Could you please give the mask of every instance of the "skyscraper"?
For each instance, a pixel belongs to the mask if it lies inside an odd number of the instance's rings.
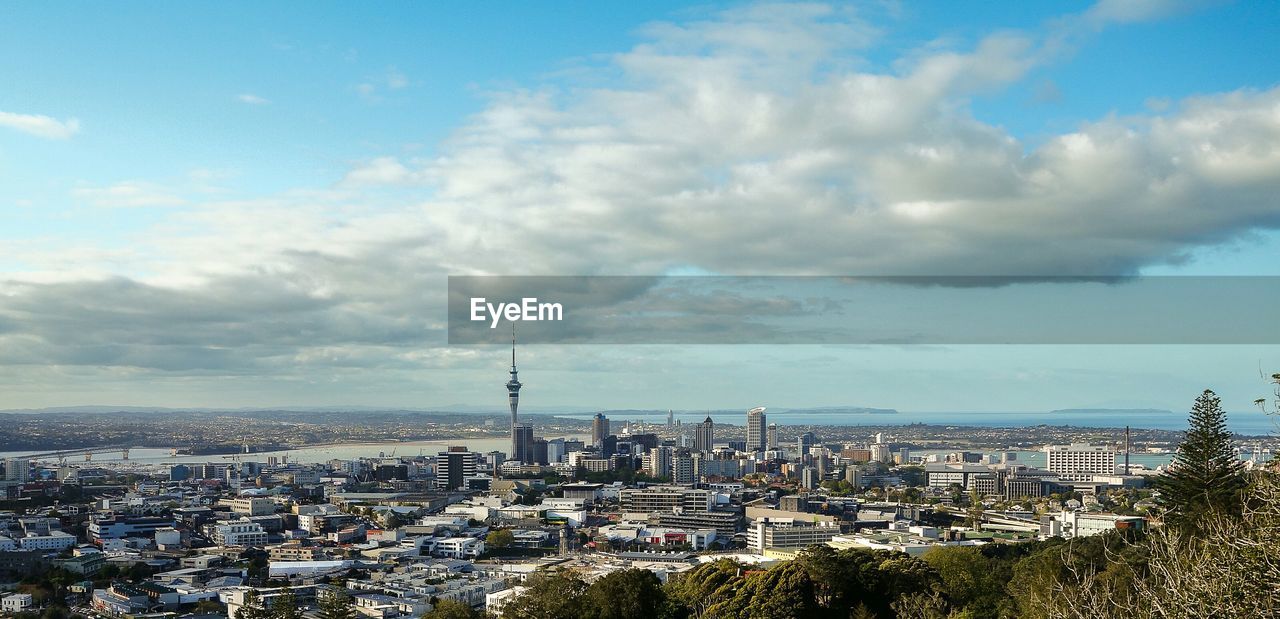
[[[517,442],[517,434],[516,430],[517,422],[517,414],[519,395],[522,384],[518,379],[516,361],[516,351],[515,328],[513,322],[512,331],[512,363],[510,371],[510,378],[506,385],[508,392],[511,417],[512,455],[513,458],[520,459],[520,453]]]
[[[597,413],[593,419],[592,426],[592,443],[597,447],[603,446],[604,440],[610,434],[609,419],[602,413]]]
[[[775,450],[779,448],[778,435],[778,428],[776,423],[769,423],[767,429],[767,448],[771,450]]]
[[[667,420],[667,428],[670,429],[674,427],[674,423],[673,418],[674,420],[673,410],[669,409]]]
[[[707,452],[711,451],[714,443],[714,425],[712,420],[709,416],[696,428],[694,447],[695,451]]]
[[[463,486],[467,477],[473,476],[477,473],[478,454],[470,452],[463,446],[450,446],[447,451],[438,453],[436,461],[436,478],[438,487],[447,490],[454,490]]]
[[[798,437],[797,442],[797,449],[799,457],[803,458],[804,456],[809,455],[810,447],[816,444],[816,436],[811,432],[805,432]]]
[[[513,425],[513,439],[514,441],[512,459],[516,460],[526,465],[535,463],[533,427],[532,424],[522,423]]]
[[[672,482],[676,484],[693,484],[696,480],[694,462],[688,450],[680,450],[673,455],[671,459],[671,474]]]
[[[765,407],[757,407],[747,411],[747,421],[746,423],[747,431],[746,451],[761,451],[765,449],[767,436],[766,431],[766,424]]]
[[[659,446],[649,449],[647,463],[647,471],[649,475],[656,477],[669,477],[671,474],[672,448],[664,446]]]

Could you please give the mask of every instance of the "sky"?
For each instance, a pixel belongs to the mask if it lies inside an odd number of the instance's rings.
[[[0,10],[0,265],[0,408],[86,405],[504,407],[507,351],[491,346],[449,346],[444,332],[448,275],[1011,275],[1036,277],[1142,275],[1280,275],[1280,10],[1268,2],[1101,1],[1096,3],[401,3],[372,7],[338,3],[5,3]],[[1280,370],[1280,349],[1274,345],[760,346],[546,346],[521,350],[522,403],[535,408],[726,408],[854,405],[917,410],[1028,410],[1104,406],[1187,408],[1200,389],[1215,388],[1229,409],[1242,410],[1268,389],[1258,374]]]

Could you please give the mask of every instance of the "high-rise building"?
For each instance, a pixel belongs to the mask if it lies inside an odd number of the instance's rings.
[[[870,446],[871,454],[871,458],[873,461],[885,463],[889,464],[892,463],[892,457],[889,444],[876,442]]]
[[[654,477],[668,477],[671,475],[672,461],[672,451],[671,447],[660,446],[649,449],[648,453],[647,466],[647,473]]]
[[[5,460],[5,480],[10,481],[25,482],[30,479],[30,460],[21,458],[9,458]]]
[[[778,428],[776,423],[769,423],[767,427],[767,442],[766,447],[771,450],[775,450],[779,447],[778,436]]]
[[[747,432],[746,451],[763,451],[766,447],[767,431],[765,407],[757,407],[747,411]]]
[[[708,452],[712,450],[714,443],[714,423],[708,415],[699,425],[695,434],[694,449],[697,451]]]
[[[533,435],[533,428],[532,424],[522,423],[513,426],[513,435],[514,441],[512,459],[520,462],[524,464],[535,464],[535,459],[533,449],[534,436]]]
[[[447,451],[438,453],[436,463],[436,476],[437,486],[446,490],[454,490],[463,487],[466,478],[476,475],[479,456],[475,453],[468,451],[465,446],[450,446]]]
[[[1117,452],[1112,446],[1099,446],[1081,443],[1073,443],[1068,445],[1049,445],[1044,448],[1046,455],[1046,469],[1059,475],[1061,479],[1068,481],[1092,481],[1093,475],[1112,475],[1116,473],[1116,462]]]
[[[845,467],[845,481],[852,485],[855,489],[860,487],[861,478],[859,469],[856,464],[851,464]]]
[[[667,428],[671,430],[674,426],[674,421],[673,410],[669,409],[667,420]]]
[[[549,464],[559,463],[563,461],[566,454],[566,440],[561,438],[550,439],[547,443],[547,459]]]
[[[805,489],[812,490],[816,488],[818,484],[818,480],[817,471],[812,467],[803,467],[801,474],[802,485]]]
[[[696,478],[694,464],[692,456],[688,450],[680,450],[671,457],[671,472],[672,482],[676,484],[691,484],[695,482]]]
[[[544,466],[549,464],[549,442],[543,438],[534,437],[532,447],[532,457],[533,463]]]
[[[510,380],[505,384],[508,391],[511,420],[512,454],[514,458],[519,459],[519,453],[517,442],[517,413],[519,398],[519,393],[523,384],[518,379],[516,360],[516,351],[515,328],[513,322],[512,329],[512,363],[510,371]]]
[[[610,435],[609,419],[602,413],[597,413],[593,419],[592,426],[592,443],[598,448],[603,446],[604,439]]]
[[[806,432],[797,437],[797,449],[799,457],[803,458],[805,456],[809,454],[809,448],[816,444],[816,436],[811,432]]]

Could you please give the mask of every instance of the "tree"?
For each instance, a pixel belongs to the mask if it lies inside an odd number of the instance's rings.
[[[352,606],[350,596],[344,591],[340,589],[332,589],[326,594],[319,596],[318,602],[319,610],[318,615],[320,619],[355,619],[356,615],[355,610]]]
[[[269,614],[272,619],[302,619],[302,613],[298,606],[298,602],[296,596],[290,589],[286,587],[281,594],[274,599],[271,605]]]
[[[246,592],[242,606],[236,611],[234,619],[270,619],[270,614],[265,608],[256,590],[251,590]]]
[[[1221,407],[1220,400],[1212,390],[1206,390],[1196,399],[1189,416],[1189,429],[1168,472],[1156,479],[1155,487],[1158,491],[1157,502],[1165,511],[1166,524],[1194,531],[1208,517],[1215,514],[1240,515],[1242,493],[1247,483],[1242,462],[1233,453],[1231,442],[1231,434],[1226,428],[1225,413]]]
[[[500,549],[510,547],[514,541],[514,535],[510,530],[504,529],[500,529],[489,532],[485,539],[486,546]]]
[[[665,594],[657,577],[653,572],[643,569],[625,569],[612,572],[592,583],[586,594],[586,617],[593,619],[655,619],[665,604]]]
[[[432,609],[423,614],[421,619],[482,619],[483,615],[470,606],[462,602],[451,600],[439,600],[434,604]]]
[[[583,596],[588,587],[581,578],[567,571],[558,571],[535,573],[526,582],[526,590],[503,607],[501,619],[577,619],[582,614]]]

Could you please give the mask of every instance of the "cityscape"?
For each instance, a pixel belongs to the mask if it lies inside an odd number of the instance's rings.
[[[500,3],[88,3],[61,0],[0,5],[0,241],[0,619],[1251,619],[1280,616],[1280,75],[1280,13],[1272,3],[1225,0],[1082,0],[1063,3],[748,0]]]

